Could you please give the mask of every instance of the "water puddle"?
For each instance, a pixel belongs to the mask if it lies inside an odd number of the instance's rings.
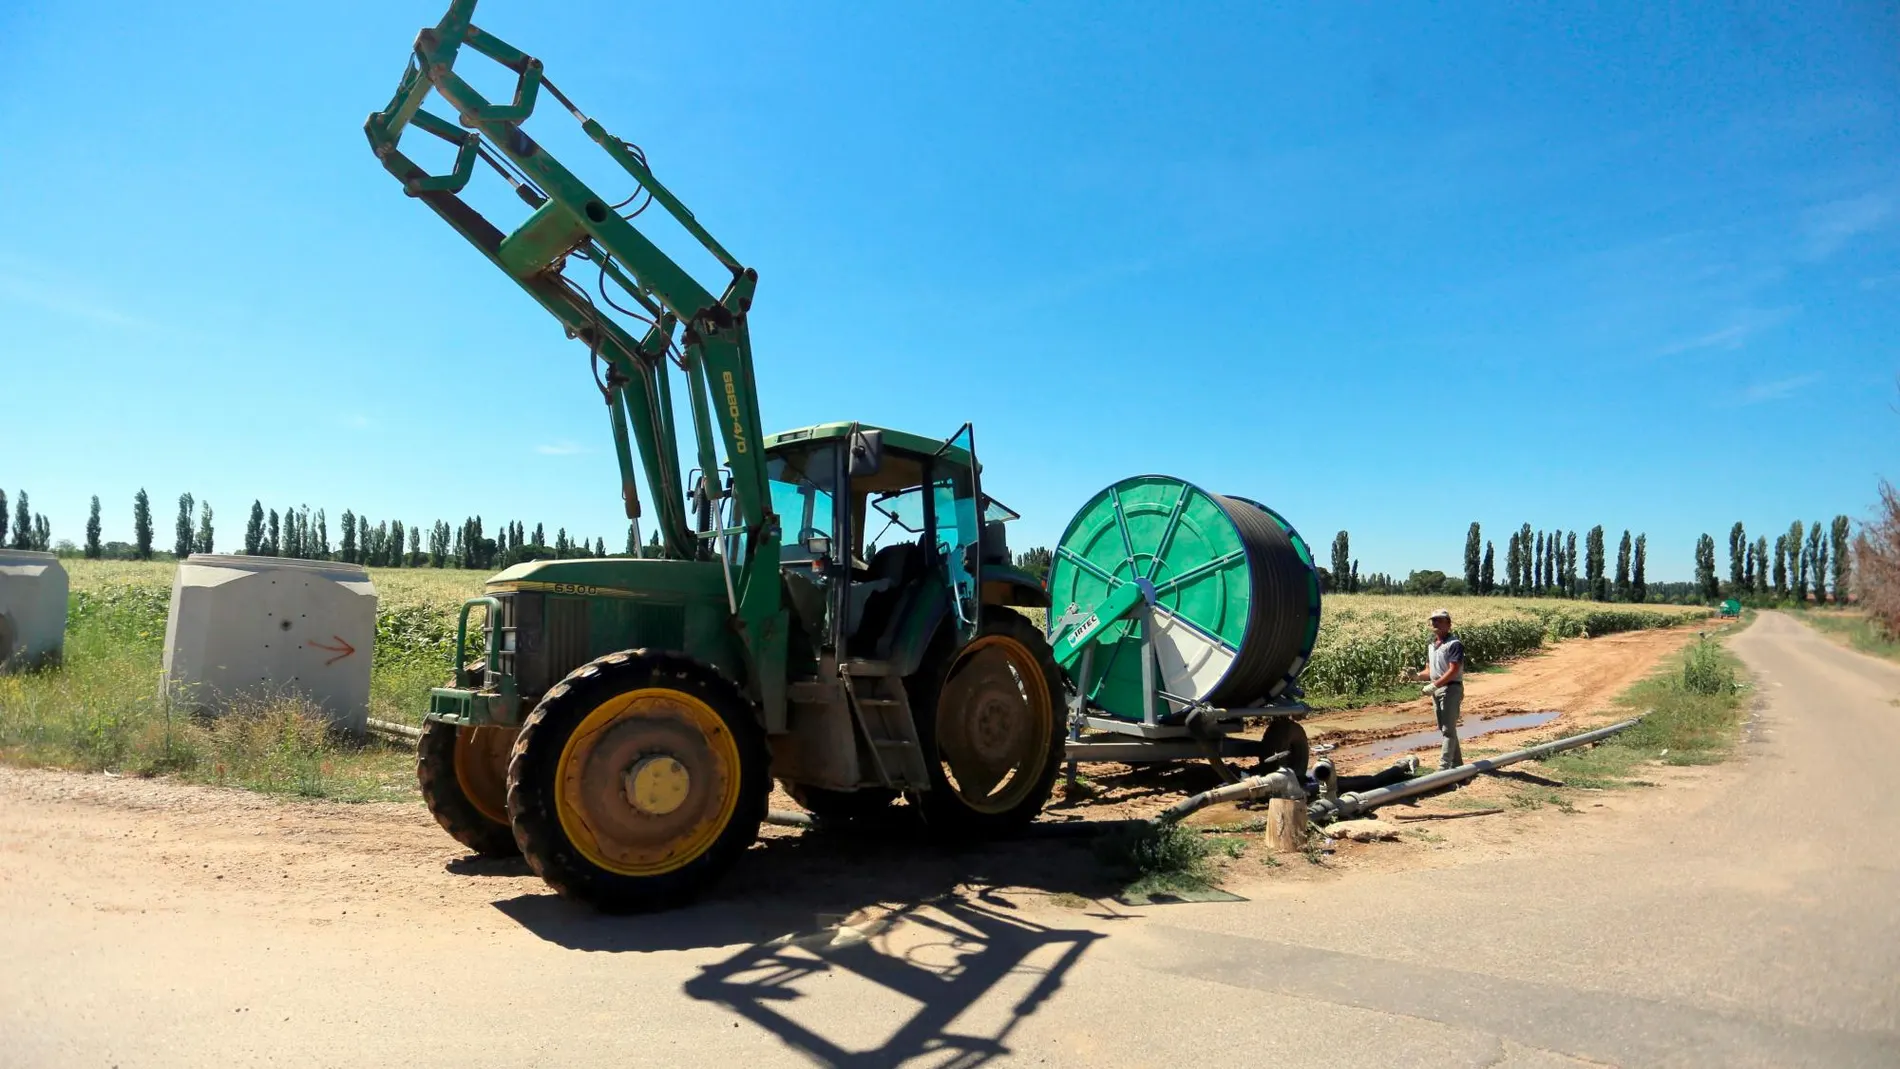
[[[1469,718],[1459,728],[1461,742],[1485,734],[1536,727],[1550,722],[1560,715],[1556,710],[1513,714],[1491,718]],[[1396,757],[1417,749],[1439,745],[1444,737],[1435,728],[1392,738],[1377,740],[1366,744],[1362,754],[1369,759]]]

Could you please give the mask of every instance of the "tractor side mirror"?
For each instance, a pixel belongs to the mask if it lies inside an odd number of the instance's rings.
[[[850,437],[849,475],[854,478],[872,476],[880,473],[882,461],[882,436],[880,430],[854,430]]]

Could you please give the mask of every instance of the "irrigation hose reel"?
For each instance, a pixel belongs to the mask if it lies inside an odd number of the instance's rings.
[[[1271,509],[1247,498],[1214,494],[1177,477],[1151,475],[1122,479],[1093,496],[1071,520],[1052,557],[1050,636],[1056,657],[1072,681],[1071,731],[1086,728],[1149,739],[1208,737],[1230,729],[1238,719],[1301,712],[1296,681],[1312,653],[1321,616],[1321,583],[1309,548],[1290,523]]]

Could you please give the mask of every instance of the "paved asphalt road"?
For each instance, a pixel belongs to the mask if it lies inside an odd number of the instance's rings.
[[[769,940],[780,919],[733,907],[634,921],[584,917],[543,896],[521,895],[478,908],[396,903],[374,924],[276,924],[210,899],[156,916],[107,910],[83,891],[34,894],[56,880],[43,851],[0,856],[14,870],[0,905],[0,1066],[489,1065],[934,1065],[1195,1066],[1223,1064],[1517,1066],[1577,1065],[1900,1066],[1900,800],[1892,785],[1900,750],[1900,668],[1838,648],[1787,617],[1768,613],[1732,644],[1756,674],[1763,700],[1739,762],[1611,816],[1572,819],[1547,841],[1485,858],[1321,881],[1270,881],[1247,902],[1149,908],[1130,918],[972,897],[908,911],[889,926]]]

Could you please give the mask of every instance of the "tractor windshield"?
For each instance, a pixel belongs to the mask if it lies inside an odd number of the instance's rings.
[[[784,532],[780,554],[782,563],[808,563],[821,554],[812,553],[811,539],[830,539],[834,532],[834,494],[837,471],[835,446],[827,444],[812,449],[774,454],[768,460],[768,478],[773,510],[778,516]]]

